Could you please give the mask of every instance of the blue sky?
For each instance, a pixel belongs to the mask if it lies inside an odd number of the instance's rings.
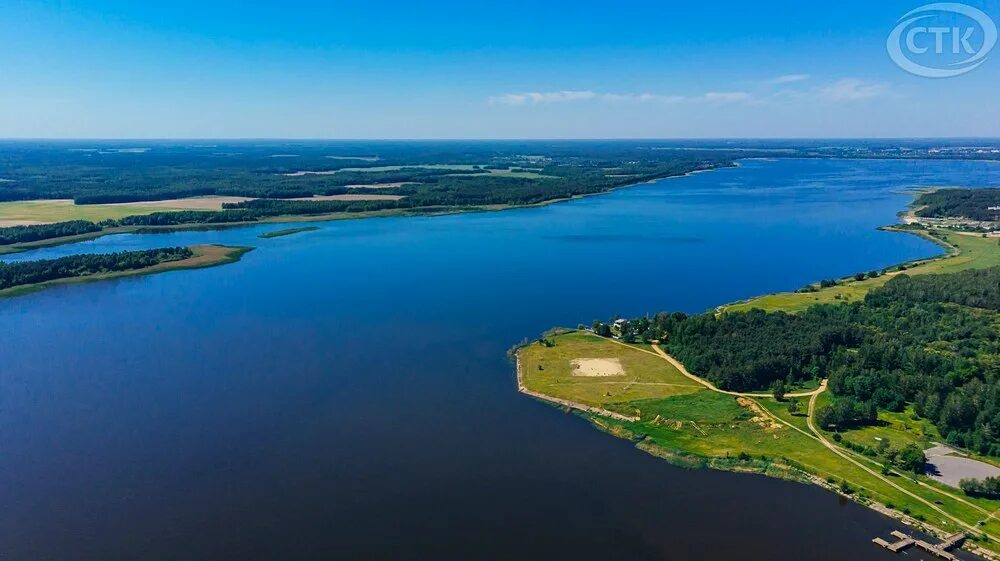
[[[208,1],[56,1],[6,0],[0,6],[0,137],[65,138],[602,138],[1000,136],[1000,47],[979,69],[959,77],[935,80],[913,76],[896,67],[886,54],[886,37],[902,15],[925,2],[886,0],[873,1],[639,2],[472,2]],[[968,1],[1000,23],[1000,0]]]

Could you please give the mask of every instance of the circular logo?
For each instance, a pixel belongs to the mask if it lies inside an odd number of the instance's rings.
[[[967,73],[982,65],[997,42],[997,28],[994,22],[987,14],[976,8],[961,3],[931,3],[913,10],[901,17],[887,39],[888,54],[895,64],[907,72],[918,76],[930,78],[949,78]]]

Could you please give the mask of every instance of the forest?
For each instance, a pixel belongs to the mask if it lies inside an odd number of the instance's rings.
[[[400,194],[416,199],[418,204],[483,204],[536,202],[574,194],[598,192],[611,187],[698,169],[728,165],[740,158],[767,157],[828,158],[996,158],[952,141],[849,141],[838,145],[812,141],[657,141],[616,140],[598,141],[236,141],[193,143],[145,140],[141,141],[0,141],[0,201],[43,199],[73,199],[79,204],[149,201],[208,195],[240,196],[262,198],[292,198],[334,194],[347,187],[408,183]],[[524,176],[532,173],[545,178]]]
[[[234,141],[196,145],[175,142],[23,141],[0,141],[0,201],[43,199],[74,199],[77,204],[149,201],[208,195],[219,195],[264,198],[293,198],[342,193],[346,187],[378,186],[381,193],[386,184],[407,183],[404,195],[435,200],[435,204],[462,204],[463,199],[509,202],[557,198],[577,189],[592,193],[634,178],[656,178],[705,166],[729,165],[734,158],[746,155],[746,151],[694,150],[654,150],[648,144],[629,141],[576,142],[456,141],[398,142],[318,142]],[[501,193],[507,189],[516,193],[508,198]]]
[[[0,228],[0,245],[8,245],[18,243],[24,243],[41,240],[89,233],[101,231],[102,227],[92,222],[80,220],[74,220],[60,223],[24,226],[15,226]]]
[[[916,415],[931,420],[950,443],[987,454],[1000,456],[1000,268],[937,275],[897,276],[882,287],[872,290],[862,302],[817,305],[797,314],[757,311],[693,315],[663,313],[626,322],[621,331],[625,340],[661,340],[668,351],[693,371],[725,389],[744,391],[793,387],[806,381],[827,378],[836,400],[816,413],[819,426],[845,428],[875,422],[878,410],[901,411],[911,404]]]
[[[916,214],[923,217],[940,218],[955,217],[981,221],[1000,221],[1000,189],[988,188],[980,189],[941,189],[920,195],[915,202],[915,206],[920,207]]]
[[[21,286],[35,284],[53,280],[86,276],[94,274],[141,269],[162,263],[190,258],[193,254],[189,248],[183,247],[168,248],[90,255],[75,255],[54,259],[6,263],[0,261],[0,290]]]

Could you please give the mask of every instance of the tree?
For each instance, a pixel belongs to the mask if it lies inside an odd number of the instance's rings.
[[[913,444],[909,444],[900,450],[896,458],[896,465],[901,469],[915,473],[921,473],[924,469],[927,460],[921,448]]]
[[[959,483],[960,488],[967,494],[971,496],[978,496],[990,498],[1000,498],[1000,478],[996,477],[988,477],[981,480],[967,478],[961,479]]]
[[[791,414],[796,414],[799,409],[798,400],[794,399],[789,399],[787,406],[787,411]]]
[[[775,380],[771,386],[771,390],[774,397],[777,401],[783,401],[785,393],[785,388],[784,384],[782,380]]]

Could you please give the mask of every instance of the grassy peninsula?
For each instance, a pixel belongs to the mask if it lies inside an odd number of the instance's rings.
[[[994,558],[1000,551],[1000,499],[967,492],[926,470],[925,450],[947,443],[946,454],[992,469],[1000,464],[1000,442],[989,428],[1000,387],[994,364],[1000,364],[1000,251],[997,238],[928,228],[917,232],[947,248],[941,257],[817,284],[799,292],[763,296],[697,316],[674,314],[596,324],[591,329],[555,330],[516,350],[518,384],[520,391],[586,417],[596,428],[635,442],[638,448],[682,466],[751,472],[816,484],[933,533],[965,532],[974,540],[966,548]]]
[[[238,261],[253,248],[215,245],[193,245],[195,246],[123,252],[94,255],[75,255],[56,259],[6,263],[0,263],[0,298],[19,296],[61,284],[88,282],[160,273],[177,270],[212,267]]]

